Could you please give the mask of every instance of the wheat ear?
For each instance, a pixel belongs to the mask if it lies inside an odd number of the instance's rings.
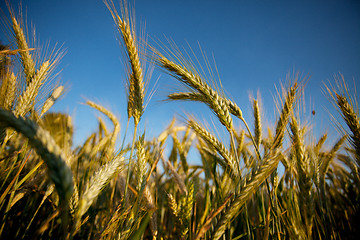
[[[327,138],[327,133],[325,133],[318,141],[314,148],[314,152],[317,154],[319,154],[320,150]]]
[[[51,94],[46,100],[42,108],[40,115],[40,117],[44,115],[54,104],[57,99],[61,96],[64,90],[64,87],[60,85],[53,90]]]
[[[129,21],[128,11],[126,7],[124,8],[122,16],[120,17],[115,8],[113,3],[109,4],[106,0],[105,3],[109,10],[114,20],[120,34],[122,38],[125,49],[130,63],[131,71],[129,75],[128,110],[129,118],[134,116],[134,122],[136,126],[139,122],[144,110],[144,105],[143,107],[145,92],[145,86],[143,78],[143,72],[140,61],[139,56],[138,46],[136,40],[136,36],[134,28],[135,27],[131,28],[130,19]]]
[[[275,135],[274,140],[272,144],[272,149],[275,149],[281,146],[284,136],[285,128],[288,122],[288,119],[290,115],[296,98],[297,90],[297,83],[296,81],[292,87],[291,86],[285,98],[285,100],[281,113],[276,125]]]
[[[225,171],[228,171],[231,178],[233,179],[239,176],[238,168],[236,167],[236,163],[232,157],[231,153],[227,150],[225,146],[214,136],[212,134],[202,127],[195,121],[190,119],[189,121],[188,119],[188,125],[206,142],[211,146],[215,148],[219,154],[223,157],[227,165],[227,168],[225,168]]]
[[[2,80],[0,91],[0,106],[6,110],[11,110],[16,96],[17,87],[16,84],[16,76],[13,74],[15,73],[7,73],[3,79]]]
[[[3,109],[11,111],[13,107],[13,104],[15,100],[17,87],[16,84],[16,78],[14,74],[15,73],[8,74],[10,73],[6,73],[4,79],[3,77],[0,89],[0,105]],[[4,143],[4,141],[7,137],[7,132],[5,128],[3,128],[0,124],[0,145]]]
[[[5,126],[13,128],[17,131],[21,133],[29,139],[30,144],[34,147],[36,151],[43,159],[47,166],[49,178],[54,182],[56,188],[60,198],[63,202],[67,203],[71,196],[73,192],[73,186],[72,173],[70,169],[66,163],[65,157],[61,149],[56,144],[54,140],[47,131],[46,131],[32,121],[28,119],[24,119],[20,117],[17,117],[11,113],[0,108],[0,120]]]
[[[309,163],[309,157],[304,154],[304,148],[302,142],[302,135],[296,119],[293,115],[290,123],[290,127],[292,134],[292,139],[293,143],[292,147],[295,154],[297,174],[297,180],[299,188],[298,197],[299,198],[300,210],[305,223],[306,229],[308,236],[312,236],[312,229],[314,213],[313,194],[312,184]]]
[[[33,59],[29,51],[19,51],[22,63],[23,69],[24,67],[24,72],[26,76],[27,84],[29,84],[32,80],[35,73],[35,64]],[[15,37],[19,50],[27,50],[29,49],[24,32],[20,25],[18,23],[14,16],[11,17],[12,22],[12,26]]]
[[[182,206],[181,207],[180,216],[182,220],[182,224],[181,237],[183,239],[187,236],[190,228],[192,211],[193,211],[194,193],[194,184],[190,182],[190,186],[188,188],[188,192]]]
[[[41,86],[43,85],[44,81],[47,77],[47,75],[50,69],[50,63],[49,61],[45,61],[41,66],[32,79],[32,80],[27,86],[25,90],[20,97],[16,106],[15,111],[15,115],[20,116],[24,116],[30,109],[36,97]]]
[[[194,101],[205,102],[205,104],[207,100],[205,98],[201,93],[193,92],[182,92],[180,93],[173,93],[168,95],[168,99],[171,100],[187,100]],[[223,98],[223,101],[224,99],[226,105],[228,106],[230,113],[237,117],[241,120],[244,121],[242,112],[240,108],[233,102],[226,98]]]
[[[156,60],[158,64],[169,72],[169,74],[173,76],[183,83],[202,95],[205,102],[214,112],[217,116],[221,123],[231,132],[233,128],[233,124],[232,120],[226,100],[222,97],[214,90],[195,72],[190,71],[184,66],[182,66],[171,61],[165,57],[158,53],[159,56],[157,60]]]
[[[146,162],[147,164],[145,151],[144,144],[144,135],[142,135],[136,143],[136,147],[137,163],[137,172],[136,176],[137,184],[137,190],[140,191],[142,185],[144,180],[144,177],[146,173]]]
[[[336,93],[335,92],[337,100],[337,104],[341,111],[344,119],[349,128],[351,132],[350,136],[352,145],[354,147],[356,154],[356,156],[355,156],[358,166],[360,166],[360,124],[359,117],[355,112],[352,106],[347,99],[347,98]]]
[[[258,148],[259,148],[261,141],[262,134],[261,129],[261,119],[259,105],[257,100],[254,100],[253,103],[254,112],[255,126],[255,143],[257,147]]]
[[[79,221],[89,208],[92,204],[101,191],[109,181],[114,174],[119,170],[119,168],[123,162],[123,157],[117,157],[112,160],[103,166],[97,171],[93,175],[87,183],[84,192],[80,198],[76,215],[77,221]]]

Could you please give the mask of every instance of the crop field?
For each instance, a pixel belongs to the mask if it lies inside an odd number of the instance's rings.
[[[342,133],[338,140],[327,134],[315,136],[309,125],[302,117],[303,94],[307,78],[295,73],[278,90],[276,123],[265,127],[259,98],[253,100],[251,107],[254,116],[246,120],[242,111],[250,106],[240,106],[225,95],[220,82],[213,82],[204,75],[201,68],[174,46],[155,47],[139,38],[134,25],[133,15],[125,3],[118,8],[110,1],[104,1],[117,29],[124,53],[127,75],[127,127],[121,130],[117,116],[95,101],[89,100],[85,104],[101,113],[97,126],[81,145],[73,144],[74,123],[70,115],[50,110],[64,92],[64,86],[53,82],[55,70],[63,54],[60,49],[46,50],[51,54],[41,54],[41,50],[31,45],[24,21],[11,10],[7,22],[12,42],[11,47],[1,45],[0,58],[0,239],[219,239],[356,239],[359,233],[360,211],[360,130],[359,108],[342,75],[324,87],[338,114],[336,124]],[[200,103],[208,107],[226,134],[220,137],[202,121],[188,114],[180,125],[175,119],[157,136],[151,136],[139,130],[142,125],[147,96],[151,92],[148,88],[149,77],[144,65],[153,65],[184,86],[183,91],[173,92],[166,97],[172,101],[187,101],[186,104]],[[189,161],[189,151],[196,152],[200,158],[196,164]]]

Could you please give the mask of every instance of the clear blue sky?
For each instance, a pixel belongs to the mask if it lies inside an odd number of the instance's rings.
[[[333,80],[334,74],[342,73],[350,84],[360,83],[360,2],[347,0],[329,1],[240,1],[184,0],[180,1],[164,0],[136,0],[135,7],[138,30],[140,24],[146,22],[146,32],[151,38],[165,41],[165,37],[173,39],[178,46],[186,46],[188,42],[193,49],[197,49],[198,41],[209,56],[214,55],[223,85],[231,99],[235,100],[242,109],[248,121],[252,122],[249,93],[261,92],[264,104],[265,118],[271,122],[274,117],[273,95],[281,79],[285,79],[287,73],[295,70],[305,74],[310,74],[311,78],[307,85],[306,98],[307,102],[316,112],[315,118],[317,127],[326,130],[332,129],[328,114],[324,108],[332,109],[331,105],[324,96],[321,90],[323,81]],[[119,44],[116,39],[117,33],[109,11],[101,0],[74,1],[70,0],[23,0],[22,4],[27,13],[27,20],[36,26],[36,32],[41,41],[59,42],[68,51],[61,63],[61,81],[70,87],[64,98],[55,105],[54,110],[67,112],[74,117],[77,141],[82,141],[85,136],[96,130],[96,112],[81,104],[87,99],[97,102],[112,110],[122,121],[122,128],[126,123],[126,94],[124,86],[125,77]],[[211,122],[211,111],[206,111],[197,103],[167,103],[161,102],[177,83],[165,74],[157,71],[153,75],[150,85],[150,90],[158,79],[157,90],[147,106],[142,122],[149,137],[154,136],[169,123],[173,115],[178,114],[183,117],[184,112],[193,113],[201,119]],[[12,6],[16,8],[19,1],[12,1]],[[6,11],[6,7],[2,0],[1,8]]]

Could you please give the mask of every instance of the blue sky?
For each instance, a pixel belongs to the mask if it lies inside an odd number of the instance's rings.
[[[201,47],[209,56],[214,55],[223,86],[230,98],[237,102],[242,109],[248,122],[252,122],[249,93],[261,92],[264,110],[264,121],[272,123],[274,117],[273,96],[276,88],[289,72],[298,71],[304,75],[311,75],[306,90],[307,109],[316,110],[316,115],[311,118],[318,134],[333,129],[327,109],[334,110],[322,92],[323,82],[332,81],[335,74],[342,73],[350,85],[360,82],[360,1],[240,1],[185,0],[181,1],[163,0],[136,0],[135,5],[137,28],[146,22],[146,32],[149,36],[151,45],[156,43],[153,39],[159,39],[164,42],[170,37],[179,47],[189,45],[197,51],[199,42]],[[67,112],[73,116],[75,123],[76,142],[80,142],[97,127],[96,118],[99,114],[83,104],[87,98],[101,104],[113,111],[121,120],[123,130],[126,124],[126,97],[124,67],[116,30],[110,14],[104,3],[100,0],[75,1],[71,0],[22,0],[23,11],[27,13],[27,21],[35,24],[37,35],[41,42],[62,43],[67,53],[59,65],[61,81],[70,88],[65,96],[55,105],[53,110]],[[141,127],[146,129],[148,137],[156,136],[171,120],[174,115],[184,116],[184,112],[194,114],[201,120],[211,123],[213,117],[210,111],[198,103],[178,102],[161,102],[178,85],[176,81],[160,71],[155,71],[149,85],[150,92],[156,82],[156,91],[146,108]],[[16,9],[19,1],[12,1],[12,6]],[[6,5],[2,1],[1,8],[6,11]],[[5,37],[0,38],[5,42]]]

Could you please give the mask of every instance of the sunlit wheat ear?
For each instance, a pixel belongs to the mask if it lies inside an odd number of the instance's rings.
[[[292,133],[293,149],[294,153],[295,151],[295,157],[297,161],[298,164],[305,164],[304,159],[304,150],[302,142],[302,138],[298,124],[296,119],[293,115],[292,118],[290,122],[290,128]],[[299,165],[298,169],[302,169],[307,167],[309,166],[301,166]],[[301,176],[298,177],[301,178]]]
[[[182,221],[183,224],[181,233],[181,237],[183,238],[188,235],[189,227],[190,229],[191,217],[193,208],[194,196],[194,184],[190,182],[190,186],[188,188],[188,192],[184,201],[184,203],[181,208],[180,214]]]
[[[76,181],[73,176],[74,186],[74,190],[72,195],[70,199],[69,200],[69,208],[71,216],[74,220],[76,217],[76,212],[78,208],[79,204],[79,191],[77,186]]]
[[[168,203],[172,213],[175,217],[178,217],[179,211],[178,212],[178,207],[177,203],[175,199],[172,195],[172,194],[169,193],[167,194],[168,198]]]
[[[168,99],[171,100],[186,100],[193,101],[206,102],[206,100],[203,96],[202,94],[194,92],[182,92],[178,93],[173,93],[168,95]]]
[[[15,73],[11,73],[7,72],[2,80],[1,86],[0,89],[0,107],[6,110],[7,110],[11,111],[13,107],[13,104],[15,100],[17,88],[16,83],[16,78],[14,74]],[[6,139],[7,133],[6,128],[3,128],[0,124],[0,145],[3,144],[4,140]]]
[[[101,191],[109,181],[114,174],[118,171],[123,162],[124,161],[122,157],[117,157],[112,160],[103,166],[97,171],[93,175],[90,179],[86,184],[84,192],[79,200],[79,202],[76,217],[79,222],[81,218],[87,211]]]
[[[182,216],[181,206],[181,202],[179,205],[176,200],[171,193],[169,193],[167,194],[168,198],[168,204],[171,212],[174,218],[174,224],[176,229],[175,236],[177,237],[181,237],[183,228],[184,226],[183,220],[181,214]]]
[[[9,73],[6,73],[4,79],[3,77],[0,89],[0,105],[3,109],[7,110],[11,110],[13,106],[13,104],[15,100],[17,89],[16,81],[17,79],[13,72]]]
[[[106,125],[104,121],[101,117],[98,117],[99,126],[98,127],[99,137],[101,137],[101,138],[107,135],[109,135],[109,132]]]
[[[49,71],[50,67],[50,63],[49,61],[45,61],[41,66],[32,79],[32,80],[27,86],[25,90],[19,98],[17,105],[15,109],[15,115],[19,116],[23,116],[30,110],[35,99],[41,86],[43,85]]]
[[[137,163],[137,171],[136,175],[137,185],[137,190],[140,191],[140,189],[143,183],[144,177],[146,173],[146,163],[147,163],[144,145],[144,135],[142,135],[138,140],[136,143],[136,147]]]
[[[21,60],[24,70],[24,72],[26,76],[27,84],[29,84],[32,80],[32,79],[35,74],[35,65],[34,60],[32,56],[29,51],[20,51]],[[12,13],[11,21],[12,19],[12,23],[13,33],[14,33],[18,48],[21,50],[25,50],[29,49],[28,43],[27,42],[26,37],[22,28],[18,23]]]
[[[144,84],[142,81],[136,88],[135,84],[138,84],[134,82],[133,74],[132,74],[129,80],[130,84],[129,83],[128,96],[128,104],[127,108],[128,112],[128,118],[133,117],[134,119],[134,123],[137,125],[139,122],[144,111]]]
[[[21,133],[30,140],[29,142],[35,149],[45,162],[47,166],[49,178],[53,181],[57,190],[60,200],[67,204],[73,192],[73,186],[72,173],[66,163],[64,155],[62,151],[56,144],[54,140],[47,131],[38,126],[30,120],[19,117],[15,117],[13,114],[2,109],[0,109],[0,121],[4,125],[13,128],[17,131]]]
[[[143,76],[143,70],[141,65],[140,58],[139,46],[137,42],[136,34],[134,24],[134,19],[130,20],[129,13],[126,5],[126,1],[124,1],[123,6],[122,13],[120,17],[113,3],[105,1],[105,3],[109,10],[114,20],[122,39],[122,43],[125,49],[130,65],[128,87],[128,110],[129,118],[134,116],[134,122],[136,126],[138,124],[143,113],[144,107],[145,86]]]
[[[200,93],[194,92],[182,92],[180,93],[173,93],[168,95],[168,99],[171,100],[187,100],[192,101],[207,102],[206,98]],[[241,109],[233,102],[228,99],[224,98],[225,104],[228,105],[228,106],[230,113],[237,117],[241,120],[245,120],[243,119],[243,115]]]
[[[181,82],[196,92],[200,93],[202,96],[203,102],[209,106],[214,112],[217,116],[221,123],[230,131],[233,129],[232,117],[230,116],[229,107],[226,100],[222,97],[206,83],[206,81],[202,79],[198,73],[190,71],[184,66],[178,64],[168,59],[164,56],[159,53],[157,53],[159,57],[155,60],[159,66],[167,70],[169,74],[173,76]]]
[[[255,143],[259,149],[259,147],[261,142],[262,135],[261,128],[261,119],[259,105],[257,100],[254,100],[253,103],[254,114],[255,124],[254,122],[255,130]]]
[[[296,99],[297,90],[298,86],[296,81],[293,86],[289,89],[285,98],[282,109],[280,113],[280,116],[276,124],[275,136],[272,145],[272,149],[276,149],[279,148],[282,144],[284,136],[285,129],[288,122],[288,119],[292,111],[292,109]]]
[[[318,141],[314,148],[314,152],[317,154],[319,154],[320,150],[327,138],[327,133],[325,133]]]
[[[113,132],[110,139],[109,153],[112,153],[115,147],[116,141],[117,136],[120,131],[120,125],[118,120],[115,116],[115,115],[105,108],[91,101],[87,101],[87,104],[92,107],[96,109],[106,115],[112,122],[114,126]]]
[[[336,93],[335,92],[337,100],[337,104],[339,108],[340,109],[344,119],[351,132],[350,133],[351,143],[355,150],[356,154],[356,156],[355,156],[358,166],[360,166],[360,120],[358,115],[354,110],[352,106],[349,102],[347,98]]]
[[[221,142],[214,136],[205,129],[199,125],[196,121],[190,119],[189,121],[188,119],[188,124],[197,134],[199,136],[206,142],[218,151],[218,152],[224,159],[227,165],[227,166],[224,170],[229,172],[231,178],[233,179],[238,177],[240,173],[238,171],[236,165],[236,163],[231,154]]]
[[[239,137],[237,139],[237,155],[240,156],[244,146],[245,135],[245,131],[243,130],[242,130]]]
[[[245,118],[244,120],[243,115],[241,109],[236,105],[237,104],[228,99],[225,99],[225,101],[229,108],[230,113],[237,117],[244,122],[245,122]]]
[[[46,100],[42,108],[40,115],[40,117],[44,115],[54,104],[57,99],[62,95],[64,88],[63,86],[59,86],[55,88],[51,94]]]

